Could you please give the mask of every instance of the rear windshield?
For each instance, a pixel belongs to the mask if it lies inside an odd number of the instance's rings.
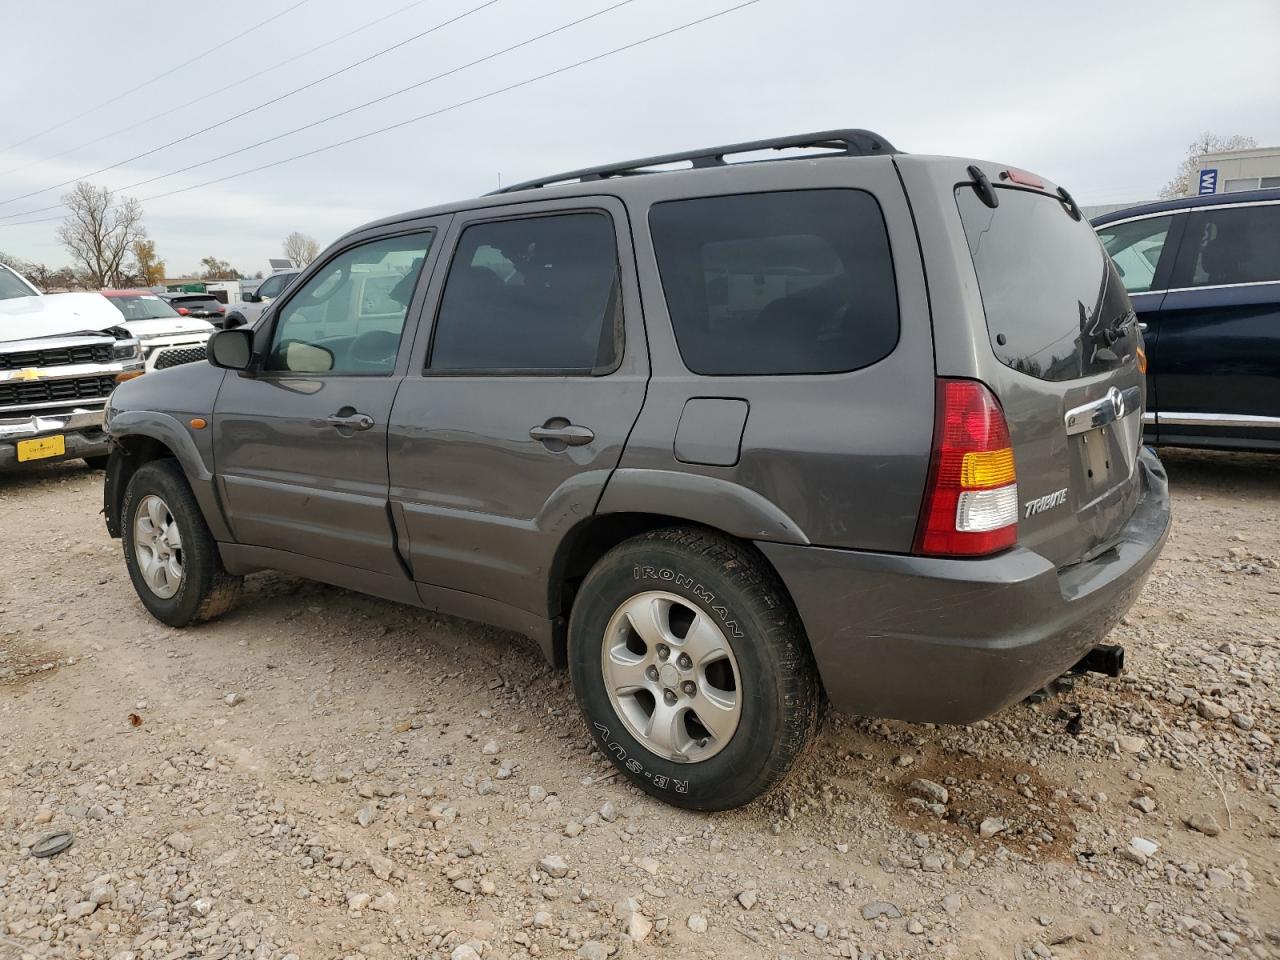
[[[178,316],[172,307],[161,298],[154,295],[128,295],[108,298],[113,305],[129,320],[158,319]]]
[[[684,364],[694,373],[713,376],[822,374],[850,371],[880,361],[895,348],[899,331],[896,285],[885,222],[873,195],[853,189],[821,189],[722,196],[663,202],[651,208],[650,225],[668,309]]]
[[[956,198],[978,280],[992,347],[997,357],[1010,368],[1044,380],[1063,381],[1095,375],[1118,367],[1129,352],[1127,340],[1116,340],[1114,330],[1130,338],[1137,325],[1119,326],[1129,319],[1131,307],[1122,284],[1087,220],[1074,220],[1056,197],[1028,190],[997,188],[999,205],[993,209],[984,204],[971,185],[956,188]]]

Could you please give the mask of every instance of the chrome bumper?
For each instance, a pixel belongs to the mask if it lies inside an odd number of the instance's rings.
[[[76,408],[65,413],[53,414],[36,414],[19,417],[7,417],[0,415],[0,441],[14,441],[39,437],[54,434],[104,429],[105,407],[94,409]]]
[[[47,458],[32,462],[45,463],[66,459],[100,456],[109,452],[109,442],[105,430],[105,406],[95,409],[76,408],[70,411],[57,413],[33,414],[18,417],[0,416],[0,468],[20,465],[17,459],[17,445],[18,441],[59,434],[65,436],[65,452],[61,457]]]

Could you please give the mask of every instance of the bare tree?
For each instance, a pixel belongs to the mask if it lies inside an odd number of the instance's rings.
[[[296,231],[289,234],[283,242],[283,251],[298,269],[304,267],[317,257],[320,251],[319,243],[308,235]]]
[[[1200,159],[1204,154],[1253,148],[1257,146],[1255,138],[1241,135],[1232,135],[1224,138],[1205,130],[1188,147],[1187,154],[1178,166],[1176,174],[1159,192],[1160,199],[1175,199],[1180,197],[1194,195],[1197,191],[1198,175],[1200,168]]]
[[[19,273],[29,277],[30,271],[33,264],[18,257],[8,254],[4,251],[0,249],[0,263],[8,266]]]
[[[109,189],[81,182],[61,199],[71,212],[57,231],[58,238],[67,249],[76,265],[82,270],[89,285],[98,287],[119,285],[124,272],[124,262],[136,241],[145,238],[145,229],[142,223],[142,209],[136,198],[117,199]]]

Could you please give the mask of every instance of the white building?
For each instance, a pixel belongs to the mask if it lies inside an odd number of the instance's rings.
[[[1262,147],[1205,154],[1200,157],[1197,183],[1193,185],[1192,193],[1201,194],[1230,193],[1265,188],[1280,188],[1280,147]]]

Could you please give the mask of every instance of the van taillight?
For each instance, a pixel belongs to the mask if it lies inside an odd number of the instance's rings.
[[[940,556],[971,556],[991,554],[1014,545],[1017,538],[1018,498],[1013,451],[1003,411],[989,389],[977,380],[937,379],[935,425],[931,465],[914,547],[916,553]]]

